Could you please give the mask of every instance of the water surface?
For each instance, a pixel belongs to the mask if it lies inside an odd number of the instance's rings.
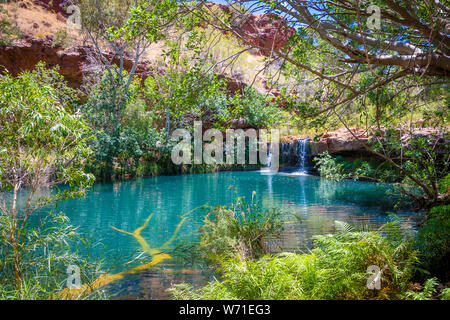
[[[60,204],[59,209],[69,216],[73,225],[79,226],[79,230],[96,241],[101,241],[104,246],[97,246],[94,250],[104,250],[114,265],[116,271],[122,271],[131,265],[126,263],[139,256],[142,250],[134,237],[114,231],[112,227],[132,232],[142,224],[151,213],[153,216],[148,225],[141,233],[151,247],[158,248],[171,237],[183,215],[195,208],[207,203],[223,205],[230,204],[238,194],[251,200],[253,191],[257,192],[254,200],[260,200],[264,208],[279,207],[283,208],[286,227],[282,238],[275,250],[307,250],[311,245],[312,235],[331,233],[334,229],[334,220],[346,221],[360,228],[377,228],[388,220],[387,211],[393,211],[396,199],[386,188],[374,183],[351,181],[334,182],[314,176],[278,174],[268,175],[257,172],[222,172],[218,173],[154,177],[125,182],[96,184],[84,199],[68,201]],[[121,297],[153,299],[168,297],[164,290],[173,283],[187,281],[200,285],[207,280],[209,274],[187,259],[173,258],[154,268],[126,278],[111,286],[110,289]],[[196,239],[196,231],[201,224],[204,211],[198,210],[191,213],[181,228],[178,240],[174,242],[172,247]],[[395,212],[400,215],[406,216],[412,214],[407,212]]]

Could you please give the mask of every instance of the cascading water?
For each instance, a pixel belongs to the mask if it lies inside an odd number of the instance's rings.
[[[280,150],[279,155],[279,163],[281,166],[281,172],[293,174],[308,174],[311,168],[311,153],[309,143],[309,139],[300,139],[291,141],[281,142],[279,146]],[[278,171],[278,167],[273,169],[274,161],[270,145],[269,146],[267,156],[267,161],[265,167],[261,169],[261,172],[268,173],[273,173]]]
[[[278,168],[275,169],[273,166],[273,158],[271,150],[271,144],[268,145],[268,146],[266,162],[266,166],[260,170],[264,174],[274,174],[277,170],[278,172]]]
[[[267,158],[267,163],[266,167],[269,168],[271,168],[272,164],[272,154],[270,150],[270,149],[269,147]]]
[[[311,155],[309,144],[309,139],[298,139],[296,145],[296,149],[298,160],[298,172],[302,173],[306,173],[308,172]]]

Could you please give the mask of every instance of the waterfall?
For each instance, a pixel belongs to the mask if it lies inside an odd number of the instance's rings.
[[[282,142],[281,142],[279,146],[280,150],[279,155],[279,163],[281,166],[281,172],[292,174],[296,174],[301,175],[308,174],[311,169],[311,154],[309,141],[311,140],[307,139],[300,139]],[[274,161],[270,146],[268,149],[266,166],[260,170],[265,173],[273,173],[278,171],[273,169]]]
[[[303,173],[307,173],[308,171],[308,167],[311,155],[309,144],[309,139],[298,139],[297,142],[296,147],[296,151],[298,159],[298,172]]]
[[[273,168],[273,158],[271,150],[271,145],[269,142],[267,150],[266,164],[265,167],[260,169],[260,171],[262,174],[266,174],[271,175],[277,172],[278,170],[278,168]]]
[[[269,147],[267,158],[267,163],[266,167],[269,168],[271,168],[272,164],[272,154],[270,150],[270,149]]]
[[[281,145],[280,159],[280,163],[286,164],[289,165],[293,165],[295,160],[296,155],[294,155],[293,150],[293,143],[291,142],[282,142]]]

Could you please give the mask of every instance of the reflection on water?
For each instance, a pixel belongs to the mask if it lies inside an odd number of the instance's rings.
[[[102,241],[112,262],[119,260],[122,267],[116,268],[119,273],[130,266],[124,264],[137,257],[142,249],[134,238],[113,230],[111,226],[121,230],[136,230],[151,213],[153,217],[141,234],[152,247],[159,248],[172,236],[184,214],[206,203],[223,205],[231,203],[237,195],[251,199],[254,190],[265,208],[281,207],[285,212],[286,229],[281,240],[275,244],[281,250],[305,250],[310,248],[312,235],[332,233],[335,220],[346,221],[358,227],[373,228],[380,226],[388,219],[385,213],[393,209],[396,199],[387,193],[386,188],[372,183],[349,181],[335,182],[312,176],[294,175],[263,175],[258,172],[223,172],[219,173],[149,178],[132,181],[107,184],[97,184],[85,199],[68,201],[60,204],[58,209],[68,214],[74,226],[80,226],[79,230],[96,240]],[[210,277],[210,273],[199,269],[197,264],[184,260],[175,258],[166,261],[154,268],[139,272],[109,286],[121,298],[134,298],[151,299],[168,297],[164,290],[173,283],[190,282],[200,286]],[[191,213],[179,231],[179,238],[172,244],[175,246],[183,241],[193,241],[196,237],[195,233],[201,223],[204,212],[198,210]],[[409,212],[395,212],[400,215],[409,215]],[[229,189],[230,184],[238,189],[237,194],[234,189]]]

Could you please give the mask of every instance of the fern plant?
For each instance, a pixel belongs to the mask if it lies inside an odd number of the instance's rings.
[[[450,300],[450,288],[445,288],[447,289],[442,290],[441,295],[441,299],[444,300]]]
[[[250,259],[236,255],[232,256],[222,256],[217,260],[219,266],[217,270],[221,276],[221,281],[215,280],[210,282],[204,287],[197,289],[185,284],[171,287],[170,291],[176,299],[237,299],[248,300],[271,299],[371,299],[402,299],[407,289],[416,261],[416,252],[410,244],[409,231],[398,222],[393,222],[381,230],[373,232],[358,231],[350,225],[342,222],[336,222],[336,234],[319,236],[315,238],[313,250],[308,254],[285,253],[274,255],[265,255],[257,259]],[[370,290],[366,285],[369,275],[366,271],[371,264],[382,267],[382,290],[376,291]]]
[[[406,297],[411,300],[431,300],[436,291],[435,288],[438,284],[438,282],[437,278],[431,278],[426,281],[424,285],[423,291],[421,292],[408,291],[406,294]]]

